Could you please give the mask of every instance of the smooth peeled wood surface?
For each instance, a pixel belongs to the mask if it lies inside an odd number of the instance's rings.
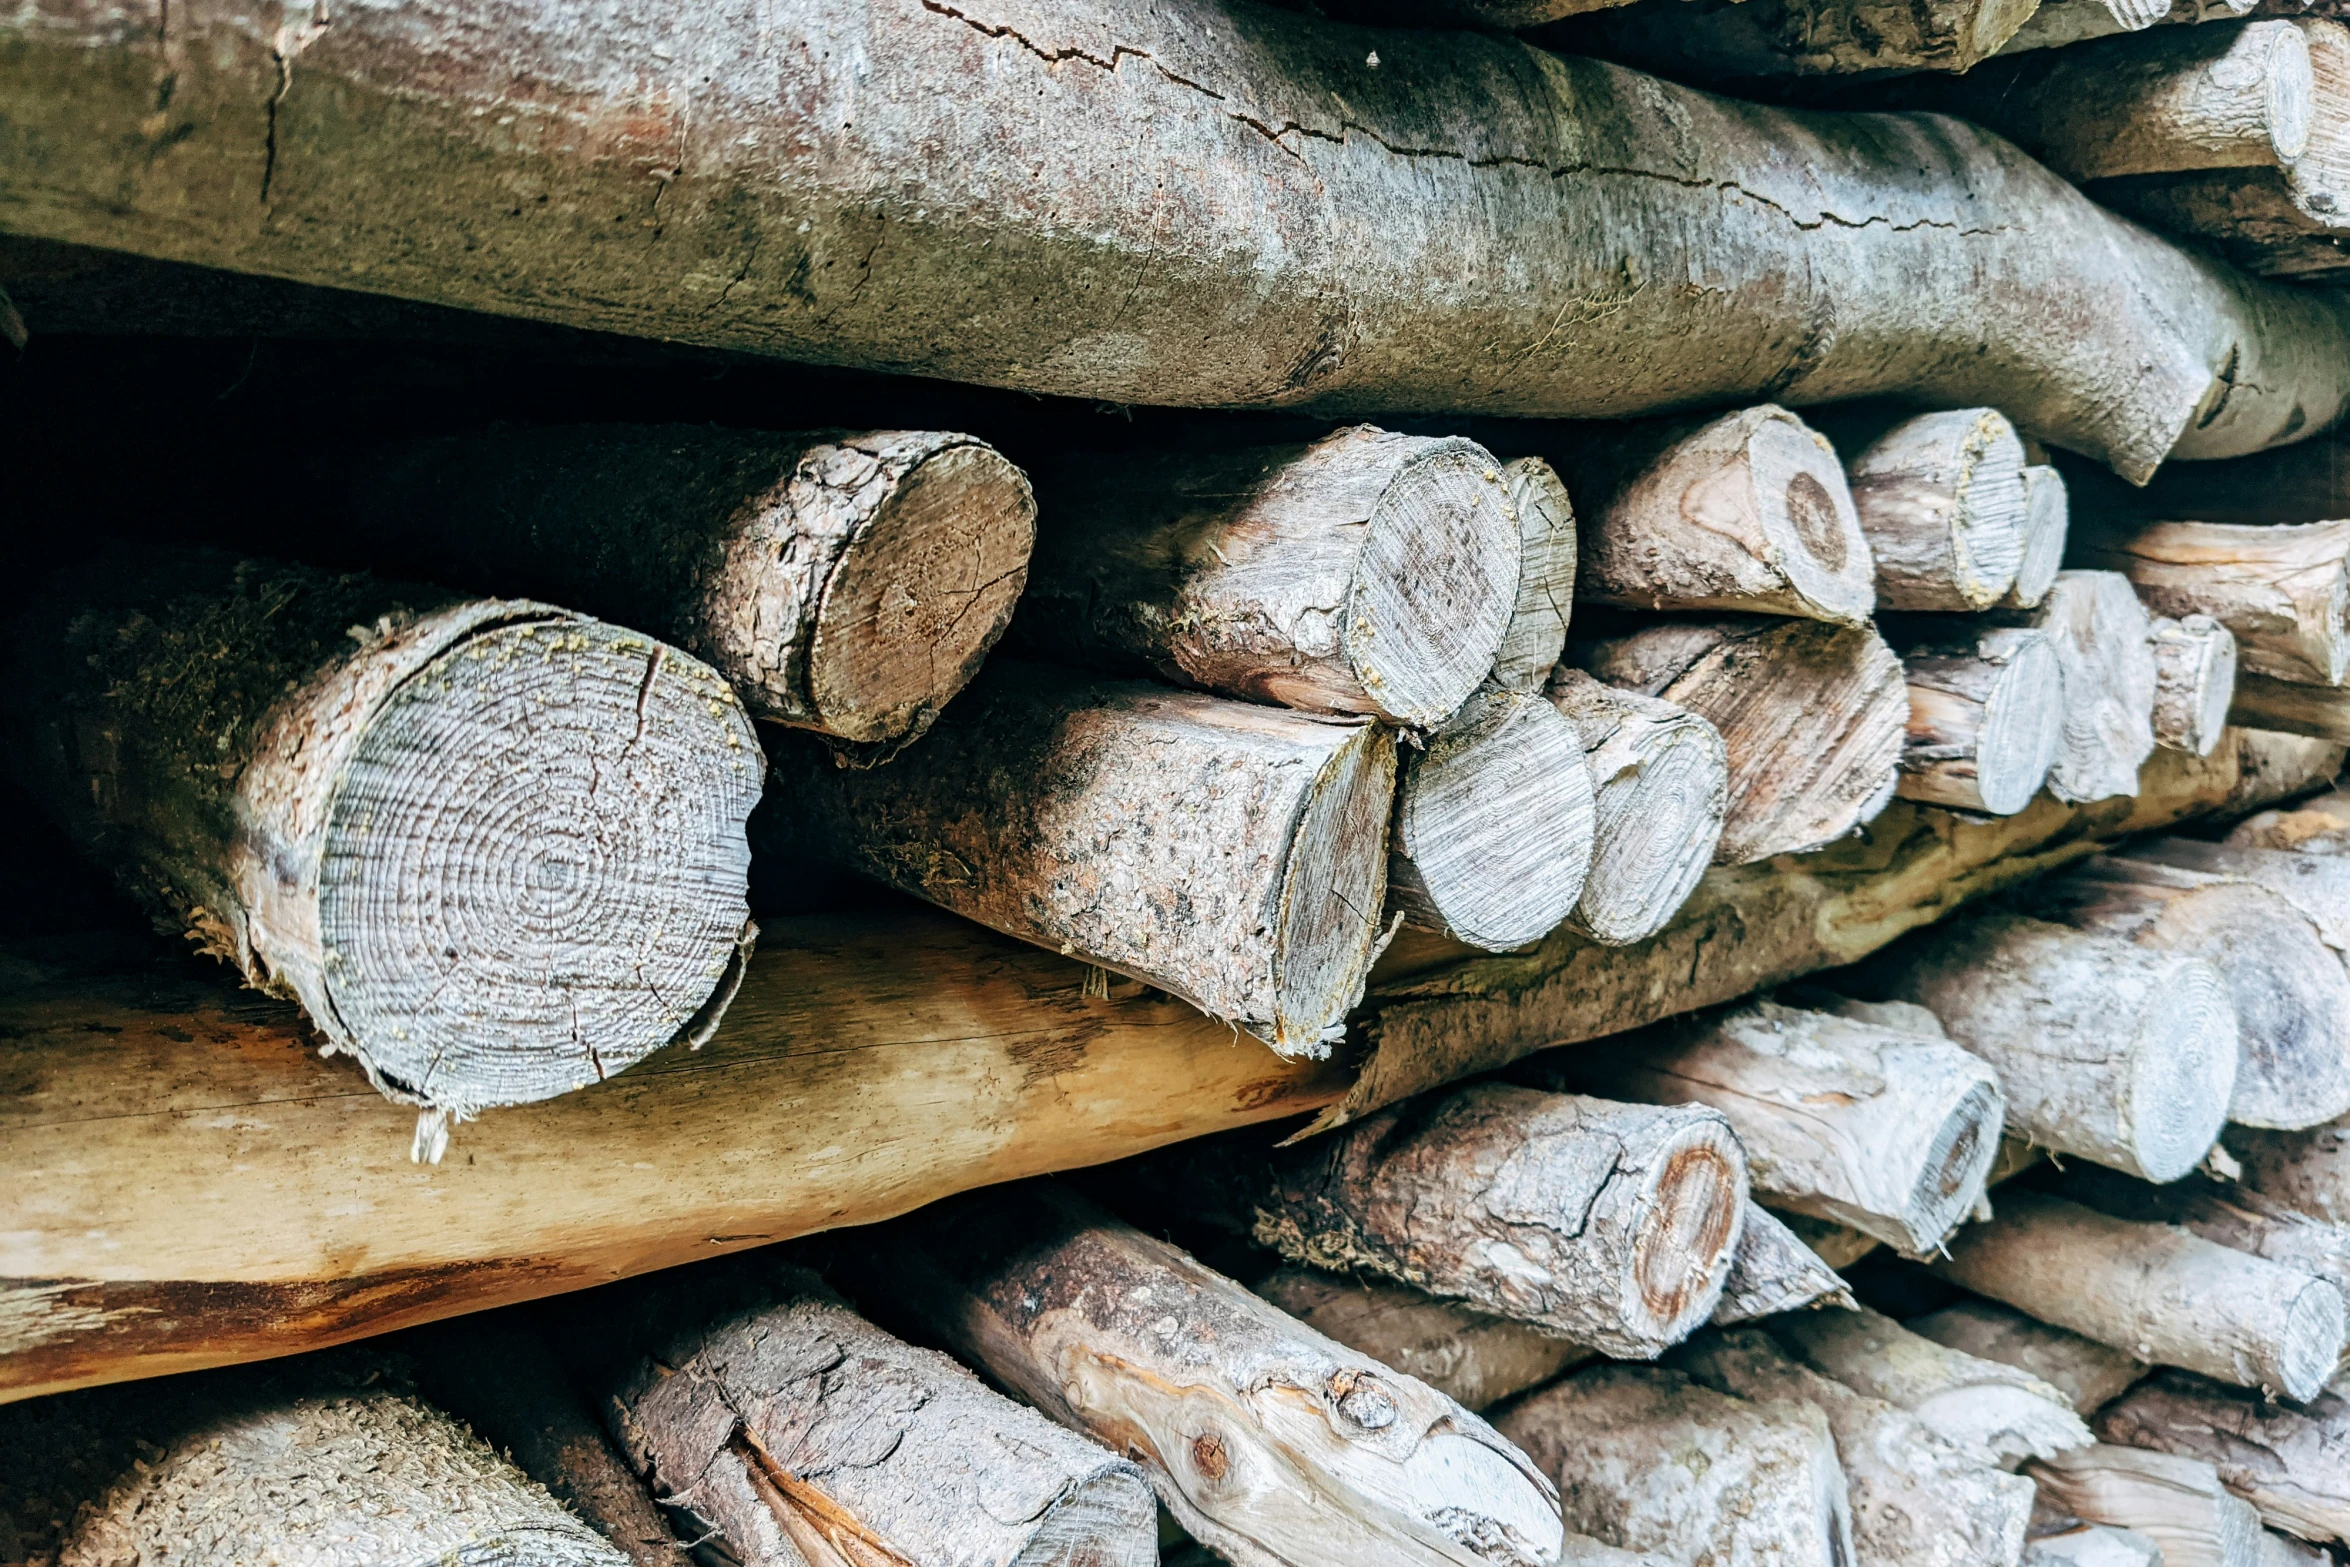
[[[1975,408],[1921,415],[1898,423],[1849,458],[1847,467],[1854,503],[1875,564],[1879,605],[1892,610],[1980,611],[1996,603],[2011,591],[2023,561],[2026,512],[2023,448],[2012,424],[1994,408]]]
[[[1577,582],[1579,548],[1577,519],[1569,493],[1552,466],[1539,457],[1519,457],[1506,464],[1501,472],[1519,519],[1521,544],[1517,597],[1489,678],[1506,689],[1539,692],[1559,660],[1570,623]]]
[[[2306,1401],[2331,1378],[2344,1346],[2344,1298],[2332,1285],[2278,1264],[2221,1246],[2174,1226],[2127,1222],[2045,1193],[2005,1193],[1993,1220],[1963,1229],[1933,1268],[1957,1284],[2144,1359]]]
[[[2129,578],[2108,570],[2062,570],[2038,609],[2023,613],[2022,622],[2045,631],[2058,658],[2064,693],[2063,736],[2049,778],[2049,788],[2062,802],[2083,803],[2138,792],[2140,770],[2154,748],[2152,716],[2158,689],[2158,668],[2150,640],[2152,623]]]
[[[1041,526],[1016,635],[1030,649],[1311,711],[1370,714],[1423,730],[1447,720],[1493,667],[1521,591],[1521,521],[1497,459],[1470,440],[1400,435],[1363,424],[1304,447],[1254,448],[1225,453],[1066,457],[1036,471]]]
[[[2311,1541],[2350,1540],[2350,1404],[2329,1390],[2300,1409],[2263,1400],[2256,1394],[2177,1371],[2164,1371],[2107,1409],[2097,1423],[2105,1442],[2178,1455],[2213,1464],[2222,1485],[2257,1508],[2265,1524]]]
[[[2198,614],[2175,620],[2164,616],[2155,620],[2153,641],[2157,665],[2157,692],[2152,723],[2157,744],[2204,756],[2217,745],[2226,723],[2236,687],[2238,658],[2234,635],[2210,616]]]
[[[2287,682],[2336,687],[2350,676],[2350,520],[2296,525],[2246,525],[2200,522],[2163,522],[2076,535],[2072,555],[2081,564],[2108,568],[2125,574],[2151,611],[2167,616],[2209,615],[2234,634],[2243,671]]]
[[[2031,1467],[2031,1476],[2040,1488],[2043,1508],[2060,1508],[2072,1516],[2126,1530],[2149,1541],[2159,1550],[2162,1567],[2263,1567],[2261,1529],[2257,1511],[2225,1490],[2208,1462],[2101,1443]]]
[[[1503,951],[1538,940],[1569,918],[1579,903],[1593,856],[1593,793],[1580,731],[1543,696],[1488,686],[1418,752],[1403,757],[1388,877],[1389,903],[1412,923],[1483,949]]]
[[[2060,1391],[2076,1414],[2092,1415],[2149,1373],[2150,1366],[2114,1348],[2033,1318],[1999,1302],[1971,1296],[1905,1324],[1914,1334],[1974,1359],[2011,1367]]]
[[[661,635],[709,662],[735,686],[754,716],[811,729],[854,745],[887,746],[919,735],[975,672],[1010,620],[1035,536],[1035,503],[1025,476],[991,447],[964,434],[905,431],[775,434],[690,427],[594,425],[440,440],[395,450],[348,477],[337,496],[379,563],[492,591],[535,595]]]
[[[1315,1331],[1421,1381],[1472,1410],[1480,1410],[1555,1379],[1562,1372],[1595,1357],[1596,1351],[1525,1324],[1487,1314],[1406,1286],[1287,1265],[1257,1285],[1253,1291]]]
[[[1854,1303],[1843,1279],[1771,1212],[1750,1203],[1723,1292],[1711,1321],[1720,1327],[1801,1309],[1851,1308]]]
[[[1972,639],[1930,643],[1912,649],[1902,657],[1910,707],[1898,794],[1905,798],[2000,816],[2020,811],[2040,789],[2061,745],[2064,710],[2061,665],[2045,634],[2031,627],[2000,627],[1979,632]]]
[[[1394,740],[1380,728],[1132,682],[1092,680],[1045,666],[997,659],[920,744],[883,769],[843,771],[813,747],[775,746],[776,810],[761,831],[997,929],[1159,987],[1255,1034],[1282,1056],[1326,1056],[1360,995],[1380,927],[1395,771]]]
[[[1556,1492],[1523,1454],[1449,1397],[1323,1336],[1179,1251],[1047,1185],[997,1191],[941,1206],[903,1226],[897,1244],[842,1258],[861,1302],[890,1321],[905,1319],[1041,1410],[1139,1463],[1184,1531],[1239,1567],[1552,1567],[1562,1553]]]
[[[189,551],[60,580],[40,613],[16,627],[26,780],[130,888],[257,985],[299,999],[331,1048],[352,1053],[386,1095],[447,1115],[535,1101],[600,1081],[722,1013],[747,933],[745,821],[761,789],[758,743],[730,687],[699,661],[639,634],[531,601],[451,600],[442,592]]]
[[[2014,583],[2001,601],[2002,608],[2033,609],[2045,598],[2063,564],[2070,523],[2069,493],[2063,475],[2053,466],[2034,464],[2025,466],[2022,477],[2025,493],[2025,517],[2023,527],[2023,554]]]

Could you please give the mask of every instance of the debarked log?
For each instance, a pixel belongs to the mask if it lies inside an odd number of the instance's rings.
[[[2299,1409],[2262,1399],[2257,1394],[2181,1372],[2166,1371],[2134,1389],[2100,1416],[2097,1429],[2105,1442],[2177,1455],[2212,1463],[2223,1485],[2256,1508],[2267,1525],[2315,1542],[2340,1541],[2350,1536],[2350,1406],[2330,1390]]]
[[[2123,1219],[2176,1225],[2214,1243],[2266,1259],[2333,1284],[2350,1300],[2350,1229],[2287,1207],[2240,1182],[2221,1183],[2201,1174],[2157,1187],[2087,1165],[2070,1169],[2056,1188],[2063,1196]]]
[[[2150,618],[2128,578],[2109,570],[2062,570],[2037,610],[2015,613],[2020,622],[2044,630],[2057,656],[2064,695],[2063,733],[2047,783],[2058,799],[2078,804],[2137,792],[2140,770],[2155,746],[2153,723],[2159,676]]]
[[[2070,551],[2075,563],[2120,571],[2154,613],[2167,616],[2209,615],[2234,634],[2243,671],[2291,683],[2338,687],[2350,678],[2350,521],[2289,525],[2248,525],[2187,521],[2076,529]]]
[[[1551,465],[1538,457],[1519,457],[1505,464],[1501,472],[1520,524],[1520,561],[1517,596],[1489,678],[1506,689],[1539,692],[1561,657],[1571,619],[1579,565],[1578,520],[1568,491]]]
[[[2162,1567],[2265,1567],[2258,1513],[2222,1486],[2212,1466],[2201,1460],[2100,1443],[2032,1466],[2029,1473],[2040,1488],[2041,1508],[2127,1531],[2151,1541],[2159,1550]]]
[[[1318,1332],[1425,1383],[1472,1410],[1481,1410],[1548,1382],[1577,1365],[1597,1357],[1594,1350],[1520,1322],[1491,1315],[1407,1286],[1292,1265],[1283,1267],[1254,1287],[1254,1292]]]
[[[2045,632],[2031,627],[1996,627],[1913,646],[1902,656],[1910,709],[1897,793],[1904,798],[1996,815],[2011,815],[2022,809],[2043,786],[2063,739],[2064,701],[2061,664]]]
[[[2207,614],[2191,614],[2180,618],[2158,617],[2153,620],[2153,645],[2156,659],[2157,687],[2152,723],[2156,744],[2205,756],[2218,743],[2231,710],[2238,677],[2239,657],[2233,633]]]

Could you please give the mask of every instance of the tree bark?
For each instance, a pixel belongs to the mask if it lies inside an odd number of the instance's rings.
[[[2296,1132],[2243,1129],[2229,1132],[2225,1145],[2242,1166],[2242,1185],[2277,1206],[2335,1225],[2350,1224],[2350,1116],[2327,1125]]]
[[[1373,715],[1404,726],[1431,730],[1451,716],[1493,667],[1520,593],[1521,522],[1496,458],[1470,440],[1399,435],[1361,424],[1304,447],[1253,448],[1224,453],[1065,457],[1036,471],[1041,524],[1016,636],[1031,651],[1305,711]]]
[[[2153,641],[2157,670],[2157,692],[2152,721],[2156,744],[2205,756],[2219,743],[2233,700],[2237,679],[2238,656],[2234,634],[2207,615],[2191,614],[2177,620],[2162,616],[2153,621]]]
[[[407,573],[547,599],[653,632],[707,661],[732,683],[753,715],[881,751],[919,736],[975,672],[1010,620],[1035,534],[1036,505],[1025,477],[990,446],[964,434],[898,431],[780,435],[699,428],[598,425],[434,441],[392,451],[336,482],[341,508],[383,562]]]
[[[1709,610],[1790,615],[1849,625],[1865,624],[1875,605],[1868,547],[1834,448],[1795,415],[1768,404],[1713,419],[1594,427],[1554,438],[1541,449],[1586,505],[1577,593],[1587,601],[1658,610]]]
[[[1505,951],[1539,940],[1567,919],[1579,905],[1594,852],[1594,799],[1581,733],[1545,696],[1487,685],[1419,751],[1402,759],[1387,878],[1389,905],[1412,924],[1484,950]]]
[[[2350,1406],[2333,1391],[2321,1394],[2303,1410],[2268,1402],[2249,1392],[2168,1370],[2132,1391],[2099,1417],[2099,1435],[2107,1442],[2195,1459],[2213,1465],[2222,1484],[2255,1507],[2266,1524],[2306,1540],[2322,1542],[2350,1539]]]
[[[1622,13],[1586,18],[1568,36],[1575,48],[1593,50],[1671,75],[1736,85],[1764,78],[1968,71],[2006,44],[2037,8],[2032,0],[1769,0],[1749,15],[1751,0],[1696,9],[1636,6]]]
[[[1843,837],[1881,812],[1896,786],[1908,700],[1899,660],[1873,630],[1754,617],[1661,625],[1618,637],[1581,642],[1569,649],[1570,660],[1606,684],[1670,702],[1708,720],[1723,736],[1729,772],[1727,814],[1715,863],[1736,865],[1814,849]]]
[[[2215,1141],[2229,1106],[2239,1053],[2238,1029],[2225,978],[2204,962],[2003,912],[1958,921],[1924,934],[1881,961],[1877,977],[1894,998],[1917,1002],[1937,1013],[1953,1039],[1991,1064],[2005,1093],[2009,1129],[2037,1144],[2160,1181],[2175,1180],[2196,1166]]]
[[[2326,944],[2350,958],[2350,865],[2331,857],[2207,842],[2187,837],[2152,837],[2116,847],[2113,852],[2118,858],[2165,867],[2170,874],[2247,883],[2280,896],[2306,917]]]
[[[1779,1399],[1805,1402],[1820,1410],[1830,1427],[1849,1490],[1855,1560],[1863,1567],[2016,1567],[2033,1507],[2033,1484],[1977,1461],[1939,1439],[1908,1411],[1830,1379],[1792,1359],[1760,1329],[1735,1329],[1708,1337],[1676,1354],[1675,1366],[1717,1391],[1759,1402]]]
[[[1625,946],[1648,939],[1662,929],[1696,889],[1715,853],[1728,811],[1728,765],[1722,736],[1710,722],[1671,703],[1606,686],[1584,672],[1561,665],[1550,678],[1545,695],[1579,730],[1593,792],[1593,854],[1573,918],[1575,928],[1603,946]]]
[[[859,1253],[848,1275],[870,1309],[903,1314],[1036,1408],[1136,1461],[1182,1529],[1239,1567],[1394,1567],[1438,1561],[1465,1567],[1549,1567],[1561,1557],[1557,1494],[1529,1461],[1482,1421],[1436,1391],[1325,1338],[1182,1253],[1048,1186],[999,1191],[941,1206],[904,1225],[889,1246]]]
[[[2344,1341],[2343,1296],[2329,1283],[2165,1225],[2130,1223],[2045,1193],[2010,1193],[1993,1220],[1963,1229],[1934,1270],[1964,1287],[2145,1359],[2306,1401],[2323,1387],[2341,1357]]]
[[[1395,772],[1394,743],[1383,729],[1137,683],[1094,680],[1041,666],[998,659],[917,747],[884,770],[842,771],[815,746],[777,743],[772,756],[782,806],[760,831],[989,926],[1163,989],[1261,1038],[1283,1057],[1327,1055],[1360,995],[1379,933]]]
[[[1979,1361],[1995,1362],[2029,1374],[2031,1379],[2057,1389],[2075,1412],[2086,1418],[2150,1373],[2149,1365],[2105,1344],[2039,1321],[1995,1301],[1969,1297],[1906,1324],[1911,1333]]]
[[[2063,1195],[2122,1219],[2177,1225],[2209,1241],[2271,1261],[2328,1282],[2350,1298],[2350,1229],[2296,1212],[2239,1183],[2218,1184],[2201,1175],[2158,1188],[2086,1168],[2076,1168],[2060,1187]]]
[[[2162,0],[2046,0],[1999,51],[2003,55],[2072,45],[2134,32],[2163,23],[2187,24],[2238,19],[2256,10],[2259,0],[2170,0],[2166,8]]]
[[[2166,455],[2237,456],[2330,425],[2350,392],[2350,305],[2244,280],[2109,215],[1994,137],[1925,116],[1838,116],[1754,107],[1499,37],[1364,30],[1228,0],[1179,0],[1165,8],[991,0],[936,11],[907,0],[798,0],[766,20],[710,10],[602,12],[573,0],[536,0],[476,30],[412,29],[403,15],[360,11],[323,27],[148,0],[117,16],[47,0],[10,26],[0,187],[18,233],[504,314],[1046,393],[1162,405],[1444,410],[1590,419],[1770,397],[1790,406],[1889,394],[1948,407],[1996,402],[2022,424],[2142,480]],[[2009,34],[2026,6],[1908,5],[1880,7],[1914,52],[1963,66]],[[1822,64],[1850,58],[1860,11],[1834,6]],[[517,133],[543,105],[556,91],[579,136]],[[175,82],[164,122],[153,122],[157,71]]]
[[[1897,793],[1905,798],[1993,815],[2012,815],[2024,808],[2043,785],[2063,737],[2064,708],[2061,665],[2047,634],[2031,627],[1997,627],[1914,646],[1902,656],[1910,709]]]
[[[1683,1373],[1652,1367],[1611,1364],[1588,1368],[1517,1404],[1500,1422],[1500,1430],[1558,1482],[1568,1527],[1625,1549],[1654,1552],[1673,1561],[1769,1562],[1791,1567],[1833,1567],[1853,1561],[1851,1511],[1846,1482],[1826,1419],[1814,1406],[1793,1398],[1748,1402],[1696,1384]]]
[[[2317,524],[2252,526],[2201,522],[2167,522],[2098,530],[2074,536],[2074,559],[2123,573],[2153,613],[2168,616],[2209,615],[2234,633],[2244,671],[2291,683],[2338,686],[2350,679],[2350,520]]]
[[[1711,1320],[1715,1326],[1727,1326],[1801,1309],[1854,1308],[1855,1303],[1843,1279],[1771,1212],[1750,1203],[1719,1303]]]
[[[1658,1109],[1487,1082],[1377,1117],[1346,1133],[1288,1150],[1250,1182],[1256,1239],[1292,1260],[1336,1271],[1363,1270],[1535,1326],[1620,1358],[1652,1358],[1708,1320],[1718,1304],[1746,1209],[1746,1160],[1724,1118],[1708,1109]]]
[[[2018,615],[2018,622],[2045,630],[2058,657],[2064,693],[2063,735],[2048,786],[2059,800],[2078,804],[2137,792],[2140,769],[2155,748],[2152,721],[2160,677],[2151,641],[2152,623],[2128,578],[2110,571],[2070,570],[2060,572],[2040,608]]]
[[[706,665],[642,635],[532,601],[460,599],[441,591],[191,550],[85,567],[51,584],[39,609],[12,627],[20,774],[53,813],[172,929],[271,993],[298,999],[329,1049],[353,1055],[387,1097],[427,1108],[415,1137],[420,1156],[437,1161],[449,1117],[545,1099],[605,1079],[679,1036],[706,1033],[724,1011],[748,941],[746,819],[761,790],[756,737],[727,684]]]
[[[2003,1098],[1990,1066],[1953,1044],[1762,1001],[1664,1024],[1603,1052],[1560,1052],[1529,1067],[1542,1087],[1585,1091],[1649,1104],[1701,1104],[1724,1115],[1747,1154],[1750,1183],[1760,1199],[1777,1207],[1852,1226],[1913,1256],[1932,1252],[1978,1204],[1999,1140]]]
[[[1524,1324],[1434,1297],[1411,1287],[1286,1265],[1256,1287],[1255,1292],[1311,1329],[1426,1384],[1476,1412],[1551,1381],[1564,1372],[1596,1357],[1596,1351]]]
[[[1579,559],[1578,525],[1570,494],[1553,468],[1539,457],[1520,457],[1505,464],[1501,472],[1520,523],[1520,565],[1517,597],[1489,678],[1506,689],[1539,693],[1560,660],[1571,619]]]
[[[2023,560],[2027,511],[2023,477],[2026,456],[2012,423],[1995,409],[1977,408],[1920,415],[1895,424],[1851,457],[1847,465],[1855,507],[1875,563],[1878,605],[1888,610],[1979,611],[1996,604],[2012,590]]]
[[[2031,1466],[2031,1476],[2041,1489],[2043,1506],[2056,1505],[2083,1519],[2131,1531],[2151,1541],[2160,1550],[2162,1567],[2263,1567],[2260,1524],[2255,1509],[2225,1491],[2209,1463],[2131,1448],[2101,1444]]]
[[[2338,788],[2297,801],[2293,805],[2261,812],[2236,825],[2224,841],[2227,846],[2296,852],[2314,856],[2336,856],[2350,853],[2350,794]]]
[[[2025,502],[2022,558],[2013,584],[1999,606],[2010,609],[2035,609],[2046,597],[2062,565],[2069,532],[2070,516],[2069,491],[2060,470],[2042,463],[2027,465],[2023,471]]]

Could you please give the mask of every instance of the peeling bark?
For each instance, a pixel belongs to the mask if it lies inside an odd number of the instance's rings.
[[[2099,1434],[2106,1442],[2198,1459],[2213,1465],[2222,1484],[2257,1509],[2266,1525],[2315,1542],[2350,1539],[2350,1403],[2329,1390],[2301,1409],[2265,1401],[2249,1392],[2176,1371],[2164,1371],[2108,1408],[2098,1420]]]

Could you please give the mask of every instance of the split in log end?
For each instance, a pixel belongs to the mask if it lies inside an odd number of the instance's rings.
[[[1381,937],[1380,922],[1369,913],[1384,904],[1385,857],[1352,852],[1357,846],[1384,840],[1393,806],[1396,768],[1395,744],[1386,733],[1371,726],[1332,753],[1324,765],[1294,829],[1280,898],[1274,976],[1273,1048],[1284,1056],[1325,1056],[1344,1029],[1345,1016],[1359,1001]]]

